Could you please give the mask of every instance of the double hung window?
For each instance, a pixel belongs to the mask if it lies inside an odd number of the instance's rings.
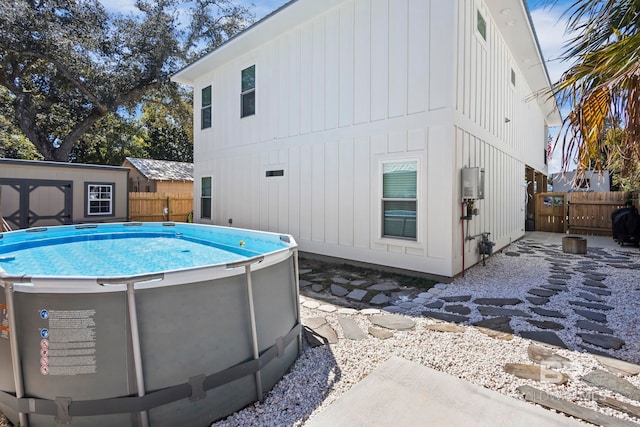
[[[390,237],[416,240],[417,198],[417,161],[383,162],[382,190],[382,237]]]

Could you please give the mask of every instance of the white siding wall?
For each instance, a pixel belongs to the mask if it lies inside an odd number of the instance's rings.
[[[544,161],[545,135],[544,118],[521,72],[482,0],[464,0],[457,3],[457,33],[456,52],[457,58],[454,123],[455,133],[455,174],[459,174],[460,168],[480,166],[485,169],[485,199],[475,203],[480,212],[469,224],[469,235],[476,235],[482,232],[491,232],[490,238],[497,243],[495,250],[503,247],[524,234],[525,209],[524,188],[525,166],[528,165],[540,171],[546,172]],[[462,266],[462,228],[459,222],[454,232],[454,269],[459,272]],[[465,267],[477,262],[479,258],[476,239],[465,243]],[[476,28],[476,16],[479,9],[487,22],[487,41],[483,40]],[[460,212],[460,188],[453,207]],[[511,69],[517,77],[515,87],[511,81]]]
[[[291,29],[231,62],[202,76],[195,86],[195,111],[199,110],[201,89],[212,84],[213,104],[213,127],[200,132],[199,114],[196,118],[195,155],[196,215],[199,211],[200,178],[205,175],[213,177],[213,223],[226,225],[231,217],[235,226],[291,233],[305,251],[451,276],[451,238],[452,216],[447,207],[453,204],[454,183],[445,177],[451,176],[454,149],[452,119],[453,104],[454,40],[449,36],[454,19],[454,5],[450,2],[419,0],[351,0]],[[418,163],[418,241],[381,238],[381,162],[390,159],[416,159]],[[256,64],[256,115],[240,119],[240,70]],[[265,178],[266,169],[284,169],[285,177]]]

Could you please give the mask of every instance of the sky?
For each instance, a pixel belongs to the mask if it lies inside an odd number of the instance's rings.
[[[566,19],[562,16],[567,7],[574,0],[526,0],[545,61],[551,82],[557,82],[569,64],[565,61],[560,60],[568,37],[565,33]],[[235,0],[239,2],[254,5],[253,11],[257,20],[261,19],[287,2],[289,0]],[[134,0],[100,0],[106,9],[111,12],[127,13],[135,10]],[[552,173],[560,171],[560,147],[553,151],[553,157],[549,163],[549,172]],[[558,129],[551,129],[551,135],[557,134]]]

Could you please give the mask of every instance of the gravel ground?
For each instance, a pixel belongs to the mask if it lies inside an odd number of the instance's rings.
[[[255,404],[212,425],[216,427],[247,426],[302,426],[370,373],[379,365],[392,356],[398,356],[455,376],[514,398],[522,399],[516,388],[522,385],[530,385],[558,397],[605,414],[640,423],[639,419],[617,411],[599,406],[591,397],[596,393],[636,405],[640,404],[615,393],[590,386],[579,380],[582,376],[595,369],[603,369],[592,355],[580,351],[558,350],[557,353],[570,359],[572,363],[568,368],[557,369],[569,376],[570,380],[562,386],[521,379],[504,372],[503,367],[507,362],[531,364],[526,351],[531,342],[515,335],[510,342],[491,338],[473,327],[466,327],[463,333],[435,332],[424,327],[438,321],[420,316],[417,308],[406,309],[404,314],[416,322],[415,329],[406,331],[395,331],[393,337],[383,340],[370,337],[366,340],[354,341],[344,339],[337,314],[328,314],[302,307],[301,318],[325,316],[340,338],[337,344],[313,348],[305,345],[303,352],[290,371],[267,396],[264,402]],[[487,260],[486,266],[479,265],[472,268],[445,288],[438,296],[471,294],[475,297],[523,297],[528,289],[545,282],[548,277],[552,258],[540,256],[509,256],[499,252]],[[608,274],[607,283],[613,293],[605,302],[616,307],[608,316],[608,324],[627,345],[612,354],[617,358],[638,364],[640,356],[640,341],[637,324],[640,311],[640,270],[623,269],[602,265],[597,271]],[[567,311],[568,298],[576,299],[573,294],[555,296],[545,308]],[[577,349],[576,329],[569,328],[557,333],[570,348]],[[357,314],[351,316],[365,332],[371,325],[366,315]],[[513,318],[512,325],[515,330],[534,329],[526,322]],[[640,388],[640,376],[628,376],[625,379]],[[578,315],[569,314],[566,323],[575,323]],[[471,314],[471,322],[481,318],[475,309]],[[575,277],[569,281],[569,285],[578,284],[579,278]],[[636,264],[640,259],[637,250],[633,254]],[[617,250],[609,250],[614,256]]]

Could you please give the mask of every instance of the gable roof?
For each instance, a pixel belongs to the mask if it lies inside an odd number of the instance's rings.
[[[193,181],[193,163],[180,162],[160,160],[144,159],[127,157],[126,160],[136,169],[149,180],[166,181]]]

